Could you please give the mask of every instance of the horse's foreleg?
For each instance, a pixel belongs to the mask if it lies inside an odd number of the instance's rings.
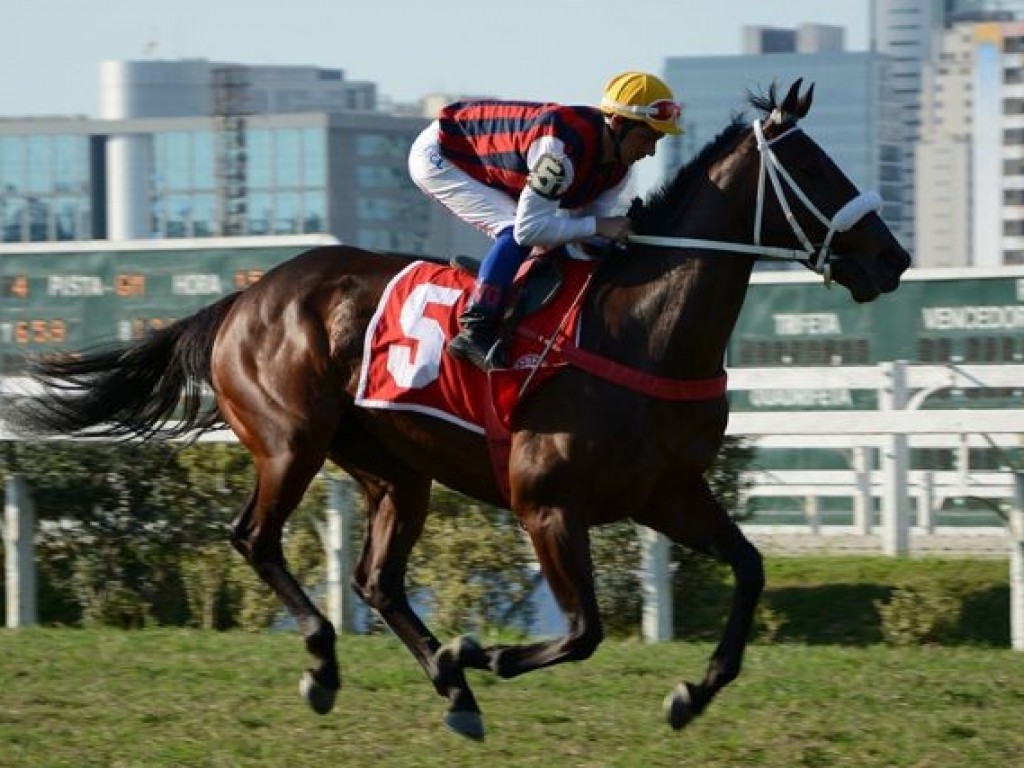
[[[282,532],[286,520],[298,504],[321,462],[299,461],[291,455],[256,459],[257,485],[252,498],[243,512],[234,522],[231,536],[232,544],[248,561],[259,576],[271,588],[295,619],[305,642],[306,649],[318,662],[303,675],[299,689],[310,707],[320,715],[331,711],[341,681],[335,648],[336,634],[333,625],[315,606],[288,568],[282,548]]]
[[[764,570],[760,553],[746,538],[703,481],[672,508],[664,506],[656,513],[638,516],[637,520],[665,534],[675,542],[713,556],[729,565],[734,575],[735,583],[731,606],[722,638],[711,657],[704,679],[700,684],[681,683],[665,699],[666,715],[673,728],[680,729],[703,711],[717,693],[739,675],[758,600],[764,585]]]
[[[482,648],[473,641],[464,638],[444,648],[441,654],[453,656],[463,666],[493,671],[502,678],[510,678],[542,668],[570,661],[580,661],[590,657],[602,641],[603,633],[595,591],[589,536],[586,526],[565,508],[543,508],[524,516],[526,529],[530,536],[543,574],[568,623],[568,631],[566,635],[548,641],[518,645],[499,645]]]
[[[353,586],[368,605],[373,608],[419,662],[439,694],[449,700],[449,709],[445,719],[446,724],[457,733],[478,740],[484,737],[483,719],[478,705],[465,677],[462,667],[439,656],[440,643],[411,608],[406,592],[405,581],[409,556],[423,529],[428,508],[431,482],[429,478],[407,471],[399,471],[396,459],[392,459],[387,482],[358,471],[352,472],[364,488],[368,504],[368,525],[362,554],[353,574]]]

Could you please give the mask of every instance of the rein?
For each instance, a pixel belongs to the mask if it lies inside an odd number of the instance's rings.
[[[629,235],[629,242],[660,247],[689,248],[755,255],[766,258],[804,262],[817,273],[822,275],[826,286],[831,286],[831,242],[836,234],[849,230],[863,218],[881,208],[882,200],[877,192],[871,191],[858,194],[839,209],[830,219],[822,213],[795,181],[772,149],[772,145],[800,130],[796,124],[775,138],[765,138],[762,120],[754,120],[753,128],[760,157],[760,167],[753,237],[753,244],[693,238],[643,235]],[[769,181],[787,221],[802,247],[795,249],[761,245],[761,233],[766,195],[766,179]],[[820,248],[816,249],[797,221],[790,205],[787,189],[829,230]],[[781,116],[775,112],[770,119],[781,122]]]

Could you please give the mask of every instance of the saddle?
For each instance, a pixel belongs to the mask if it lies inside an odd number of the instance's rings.
[[[564,250],[560,248],[537,255],[531,255],[524,263],[512,287],[504,318],[505,323],[514,326],[518,320],[543,308],[556,296],[564,281],[562,263],[564,256]],[[466,272],[475,278],[478,274],[482,260],[468,255],[461,254],[453,257],[450,261],[451,266]]]
[[[618,246],[610,244],[603,248],[581,245],[560,246],[548,251],[535,252],[527,258],[513,283],[499,330],[498,359],[503,350],[509,349],[516,328],[525,317],[536,313],[548,306],[557,297],[565,282],[565,269],[567,260],[595,262],[592,269],[620,250]],[[451,258],[449,265],[474,277],[478,275],[481,259],[461,253]]]

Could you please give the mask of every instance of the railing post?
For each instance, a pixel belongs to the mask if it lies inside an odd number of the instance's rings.
[[[853,501],[854,532],[861,535],[868,535],[872,532],[874,511],[871,476],[871,468],[869,460],[870,453],[867,447],[861,446],[853,449],[853,467],[855,474],[855,493]]]
[[[1024,471],[1014,471],[1015,485],[1014,503],[1010,513],[1011,548],[1010,567],[1011,638],[1011,645],[1014,650],[1024,651]]]
[[[354,564],[353,559],[354,545],[352,541],[352,533],[354,513],[354,496],[349,478],[337,479],[328,479],[328,490],[326,516],[326,534],[324,545],[327,563],[327,580],[326,613],[339,633],[354,633],[354,595],[349,585]]]
[[[881,458],[884,487],[882,499],[882,535],[883,553],[892,556],[901,556],[909,553],[909,512],[907,480],[908,460],[908,440],[905,434],[887,435]],[[885,412],[905,409],[907,401],[906,361],[893,361],[880,364],[888,379],[888,386],[879,391],[879,419],[885,419]]]
[[[673,635],[673,613],[670,559],[670,546],[667,537],[644,526],[638,526],[637,530],[641,545],[642,603],[642,632],[644,641],[650,643],[662,642],[671,640]]]
[[[920,493],[917,497],[917,526],[924,534],[933,534],[935,530],[935,480],[933,471],[927,471],[921,474],[921,488]]]
[[[807,495],[804,500],[804,510],[806,523],[809,527],[811,535],[818,536],[821,534],[821,522],[819,497],[812,495]]]
[[[34,546],[35,522],[35,513],[26,481],[18,475],[9,475],[7,479],[5,496],[3,533],[6,568],[6,627],[14,628],[38,624],[36,570]]]

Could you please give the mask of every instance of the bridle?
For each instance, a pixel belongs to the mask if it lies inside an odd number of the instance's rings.
[[[753,128],[760,157],[760,166],[753,236],[753,243],[739,243],[693,238],[640,235],[630,235],[628,240],[639,244],[666,247],[703,249],[755,255],[765,258],[796,261],[806,264],[817,273],[822,275],[826,286],[831,284],[831,261],[834,255],[830,249],[834,236],[850,229],[866,216],[882,207],[882,200],[876,191],[861,192],[845,204],[830,218],[822,213],[795,181],[774,152],[773,145],[802,129],[796,124],[771,140],[765,137],[762,119],[754,120]],[[791,229],[801,244],[801,249],[784,248],[760,244],[767,185],[766,179],[770,182],[776,198]],[[814,246],[792,212],[787,189],[828,229],[820,248]],[[776,111],[767,119],[782,123],[781,113]]]

